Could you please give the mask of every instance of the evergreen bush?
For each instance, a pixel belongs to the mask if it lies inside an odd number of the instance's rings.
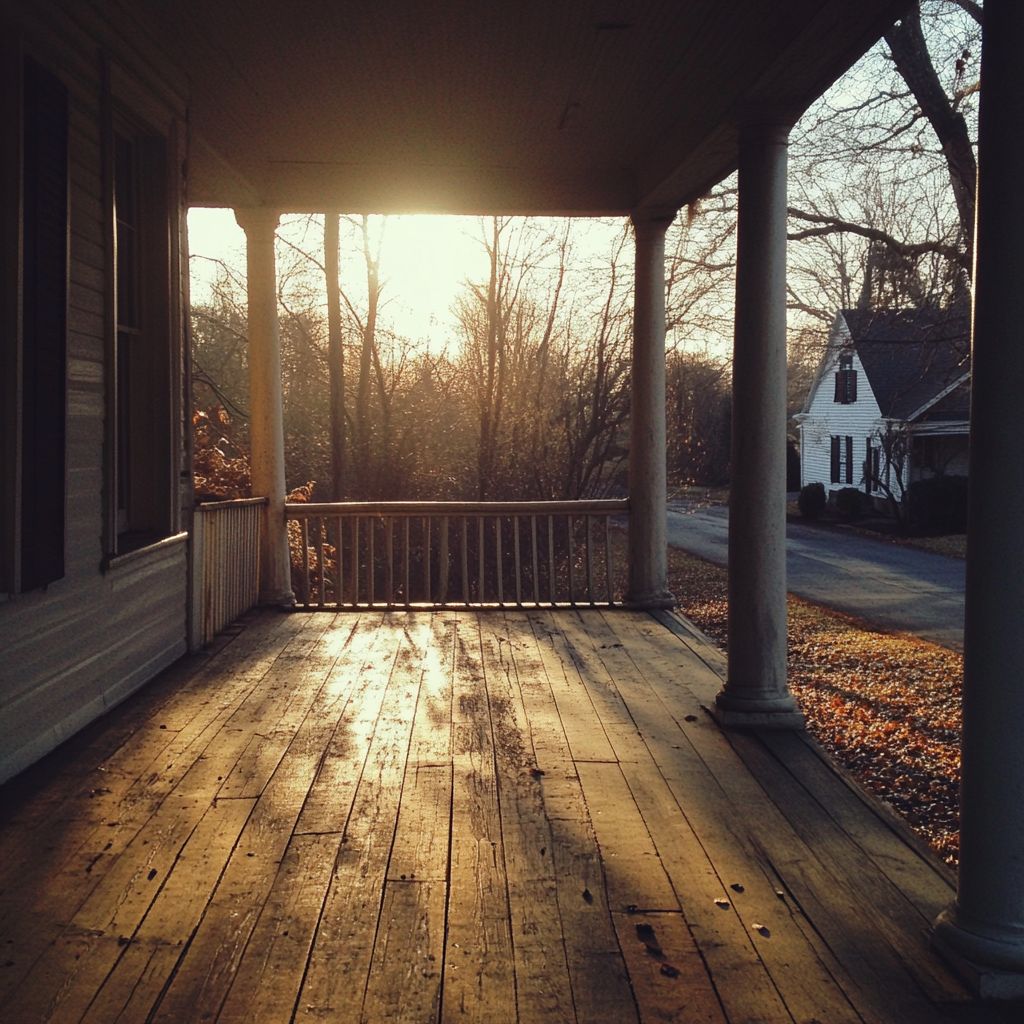
[[[820,517],[826,508],[827,500],[824,484],[819,482],[812,482],[801,488],[798,499],[798,506],[801,516],[810,519],[816,519]]]
[[[845,487],[836,492],[835,496],[836,510],[845,518],[850,519],[857,518],[864,513],[864,495],[859,489],[852,487]]]

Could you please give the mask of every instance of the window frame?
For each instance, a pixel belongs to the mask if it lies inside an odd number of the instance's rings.
[[[857,400],[857,371],[853,366],[853,351],[840,352],[838,368],[835,373],[835,382],[834,403],[843,404],[855,404]]]
[[[112,94],[110,64],[106,66],[104,133],[104,194],[107,231],[107,373],[104,466],[104,570],[117,563],[126,554],[158,544],[177,533],[178,512],[175,479],[177,466],[175,374],[178,326],[174,312],[176,202],[172,192],[174,139],[171,129],[160,130],[121,95]],[[133,156],[129,171],[133,205],[132,315],[125,319],[124,219],[118,209],[119,175],[123,178],[122,143]]]

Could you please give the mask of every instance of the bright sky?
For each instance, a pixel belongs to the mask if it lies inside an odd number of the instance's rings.
[[[435,346],[446,343],[454,322],[450,310],[466,279],[486,281],[489,270],[486,253],[480,238],[479,218],[436,215],[389,216],[381,252],[381,279],[387,283],[383,293],[381,316],[399,335],[414,341],[429,339]],[[189,244],[191,255],[224,261],[244,278],[245,262],[245,237],[231,210],[192,208],[188,217]],[[574,265],[582,268],[592,260],[599,261],[608,253],[621,230],[620,222],[601,220],[575,223],[573,230]],[[365,267],[362,254],[346,246],[346,225],[342,223],[341,278],[357,308],[365,308]],[[218,268],[206,259],[192,259],[192,301],[198,304],[207,301]],[[300,245],[300,225],[288,231],[289,216],[281,218],[287,235]],[[311,242],[317,258],[323,260],[319,230]]]
[[[383,293],[383,316],[392,323],[397,334],[416,340],[427,337],[442,342],[452,321],[450,308],[466,277],[485,278],[487,273],[486,256],[479,240],[479,221],[472,217],[412,215],[388,217],[381,259],[381,278],[388,283]],[[190,253],[225,261],[244,275],[246,239],[231,210],[194,208],[189,211],[188,224]],[[354,289],[353,300],[359,308],[365,302],[365,272],[361,253],[351,254],[351,266],[346,268],[344,223],[342,237],[342,280]],[[209,285],[215,277],[216,268],[204,260],[192,260],[192,300],[199,304],[209,299]]]

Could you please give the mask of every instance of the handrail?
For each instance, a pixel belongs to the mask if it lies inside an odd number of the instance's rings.
[[[232,499],[228,499],[212,502],[202,502],[197,504],[196,508],[203,511],[225,508],[233,508],[244,507],[254,505],[267,505],[269,500],[267,497],[250,497],[252,498]]]
[[[629,499],[597,499],[580,501],[287,503],[286,511],[292,555],[293,585],[303,609],[378,607],[474,607],[538,605],[615,604],[611,516],[628,513]],[[603,546],[604,558],[594,556]]]
[[[484,502],[432,501],[419,502],[411,501],[316,503],[299,502],[286,504],[287,515],[294,518],[316,515],[390,515],[397,516],[432,515],[539,515],[562,514],[619,514],[629,512],[629,499],[593,499],[589,500]]]

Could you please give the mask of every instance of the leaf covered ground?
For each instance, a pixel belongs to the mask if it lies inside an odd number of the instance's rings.
[[[897,809],[948,863],[957,863],[959,834],[960,702],[963,666],[962,655],[911,637],[875,630],[859,621],[790,596],[788,606],[789,681],[815,737],[867,789]],[[681,611],[719,644],[726,647],[727,571],[683,552],[669,548],[669,586],[680,602]]]

